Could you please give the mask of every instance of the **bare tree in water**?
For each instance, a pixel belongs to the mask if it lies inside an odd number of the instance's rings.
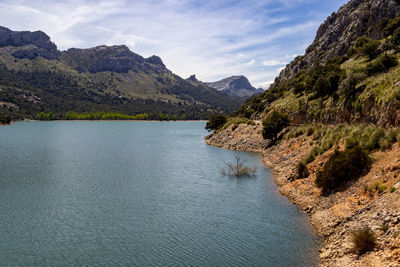
[[[237,156],[235,158],[236,163],[235,161],[234,163],[228,162],[224,162],[227,167],[226,169],[221,169],[221,173],[224,175],[229,175],[238,177],[247,176],[254,176],[256,171],[256,167],[249,167],[245,165],[246,160],[241,160],[241,158]]]

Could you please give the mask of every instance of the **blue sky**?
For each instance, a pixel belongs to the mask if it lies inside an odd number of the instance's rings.
[[[210,1],[178,0],[140,0],[136,1],[124,0],[62,0],[58,1],[42,0],[29,1],[21,0],[0,0],[0,25],[15,30],[41,30],[47,33],[60,49],[64,50],[72,47],[85,48],[104,44],[108,45],[125,44],[133,51],[145,57],[155,54],[161,57],[168,68],[184,78],[194,74],[202,81],[213,81],[232,75],[246,75],[254,86],[267,88],[283,67],[297,55],[301,55],[314,38],[317,29],[327,16],[347,2],[347,0],[217,0]]]

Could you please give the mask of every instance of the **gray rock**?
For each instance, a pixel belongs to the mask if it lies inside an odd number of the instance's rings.
[[[33,59],[39,56],[41,56],[47,59],[58,59],[60,54],[55,44],[51,42],[50,37],[41,31],[29,32],[31,31],[13,31],[7,28],[0,26],[0,47],[10,46],[19,47],[23,47],[23,49],[13,53],[13,56],[17,58],[26,58]]]

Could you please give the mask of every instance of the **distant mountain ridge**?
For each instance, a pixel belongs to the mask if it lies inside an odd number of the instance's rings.
[[[57,118],[69,111],[84,112],[104,111],[109,112],[118,112],[130,114],[145,113],[151,114],[150,118],[156,118],[160,113],[174,115],[179,118],[183,116],[192,119],[206,119],[212,113],[229,113],[238,108],[242,100],[238,97],[233,97],[218,91],[202,83],[195,84],[185,80],[168,70],[159,56],[145,58],[131,51],[124,45],[107,46],[103,45],[86,49],[71,48],[65,51],[59,51],[48,35],[40,31],[31,32],[27,31],[13,31],[4,27],[0,27],[0,112],[15,118],[32,118],[39,112],[53,112]]]
[[[221,92],[225,92],[227,94],[232,96],[243,97],[249,97],[254,96],[254,95],[263,93],[265,91],[262,89],[257,89],[251,85],[247,77],[241,75],[239,76],[231,76],[215,82],[206,82],[205,84]]]

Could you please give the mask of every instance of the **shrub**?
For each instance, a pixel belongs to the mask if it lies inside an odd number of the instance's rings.
[[[367,138],[363,144],[363,147],[369,151],[371,151],[379,148],[379,143],[380,139],[384,137],[385,133],[384,133],[383,129],[379,128],[374,128],[376,129],[371,129],[371,131],[366,130],[363,137],[365,137]]]
[[[399,28],[394,31],[392,40],[393,44],[397,46],[400,45],[400,28]]]
[[[306,164],[308,164],[314,161],[316,157],[317,156],[321,153],[321,149],[317,146],[313,148],[309,154],[305,157],[304,162]]]
[[[374,190],[380,194],[386,189],[386,186],[379,182],[375,182],[372,187]]]
[[[378,54],[378,50],[380,43],[379,41],[373,40],[364,36],[362,36],[357,39],[354,46],[355,50],[360,54],[366,56],[370,60],[375,59]]]
[[[9,124],[11,122],[11,118],[0,113],[0,124]]]
[[[394,192],[396,188],[393,186],[392,187],[391,186],[389,190],[391,194],[392,193]]]
[[[357,84],[361,82],[367,78],[366,74],[361,72],[354,73],[352,72],[348,74],[345,79],[343,79],[339,86],[340,93],[347,97],[352,96],[356,93]]]
[[[262,132],[264,139],[270,139],[274,142],[277,138],[278,133],[285,127],[289,125],[289,119],[287,114],[281,113],[277,111],[273,111],[262,121],[263,127],[263,132]]]
[[[36,115],[36,119],[39,120],[44,120],[49,121],[54,119],[53,113],[51,112],[47,113],[41,112],[40,113]]]
[[[236,156],[235,159],[236,163],[232,163],[228,162],[224,164],[227,166],[227,169],[222,169],[221,172],[223,175],[227,175],[239,177],[247,176],[251,176],[255,175],[256,169],[256,167],[249,167],[243,164],[247,161],[241,160],[240,157]]]
[[[306,135],[309,136],[313,135],[314,131],[314,129],[315,128],[311,127],[307,129]]]
[[[227,119],[225,115],[221,115],[213,114],[210,118],[205,127],[206,130],[211,131],[215,131],[221,128],[227,121]]]
[[[372,230],[368,227],[364,227],[363,229],[356,231],[355,230],[352,234],[352,240],[354,252],[356,252],[360,255],[365,253],[366,252],[373,250],[376,244],[376,239],[375,235]]]
[[[229,127],[230,126],[232,126],[232,130],[235,130],[239,124],[255,125],[255,122],[252,120],[242,117],[229,117],[224,125],[223,125],[222,129],[225,129]]]
[[[346,149],[350,149],[355,147],[359,145],[359,143],[356,137],[354,136],[350,136],[345,139],[345,147]]]
[[[379,142],[379,146],[381,151],[384,151],[390,148],[391,148],[392,144],[392,143],[389,139],[385,137],[385,138],[380,139]]]
[[[396,57],[392,55],[384,54],[379,57],[368,64],[367,65],[366,67],[368,75],[373,75],[377,73],[387,72],[390,68],[396,66],[398,63]]]
[[[385,37],[392,35],[395,31],[396,29],[400,27],[400,16],[394,18],[389,21],[385,22],[386,25],[383,25],[384,27],[382,31]]]
[[[329,159],[325,164],[323,170],[317,173],[316,184],[318,187],[322,188],[322,192],[325,194],[340,187],[343,184],[354,179],[356,179],[362,175],[370,166],[371,161],[366,151],[359,146],[355,146],[354,148],[348,149],[344,151],[336,151],[331,155]]]
[[[296,166],[296,175],[298,179],[307,178],[309,176],[309,172],[307,168],[307,165],[303,162],[299,162]]]

